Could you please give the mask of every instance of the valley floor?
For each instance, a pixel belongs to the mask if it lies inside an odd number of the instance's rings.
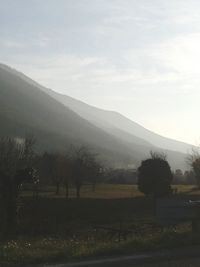
[[[155,220],[154,200],[143,196],[134,185],[112,185],[102,184],[97,186],[94,192],[90,186],[85,186],[82,191],[81,199],[76,199],[74,190],[71,188],[70,199],[65,199],[65,193],[63,187],[60,195],[56,196],[54,192],[55,188],[51,187],[41,188],[38,198],[33,198],[32,192],[28,191],[22,192],[19,216],[19,221],[18,238],[11,239],[0,243],[0,266],[26,266],[30,264],[68,262],[66,261],[89,259],[114,255],[126,255],[140,252],[157,251],[161,249],[181,246],[184,247],[200,244],[200,239],[197,235],[193,235],[191,229],[191,224],[187,223],[171,228],[163,228]],[[198,199],[200,195],[200,192],[193,186],[180,185],[176,186],[180,196]]]

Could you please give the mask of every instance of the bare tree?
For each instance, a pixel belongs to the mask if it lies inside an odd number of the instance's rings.
[[[63,165],[64,171],[64,178],[65,190],[65,194],[67,200],[69,197],[69,190],[70,182],[72,181],[73,173],[73,162],[71,158],[67,155],[66,155],[64,159],[64,167]]]
[[[33,148],[33,140],[27,138],[24,140],[19,141],[15,139],[9,138],[0,139],[0,195],[2,206],[4,226],[6,232],[9,233],[13,232],[15,230],[17,218],[17,200],[21,184],[25,181],[29,181],[34,179],[33,174],[33,169],[31,165],[32,160],[34,155]]]
[[[96,161],[95,154],[91,153],[87,147],[83,146],[76,148],[73,149],[72,157],[71,158],[72,176],[72,180],[76,188],[76,194],[77,198],[80,198],[80,192],[81,188],[84,183],[85,182],[91,180],[91,176],[95,179],[93,181],[94,185],[95,183],[98,171],[99,173],[100,168]]]
[[[59,195],[60,191],[60,185],[62,181],[62,178],[60,174],[60,155],[59,155],[55,153],[49,153],[45,152],[42,157],[41,161],[41,172],[42,178],[48,181],[51,181],[56,187],[55,195]]]
[[[59,187],[61,183],[63,184],[64,182],[65,186],[66,194],[66,198],[70,197],[69,196],[69,184],[71,172],[70,160],[67,156],[60,154],[58,154],[57,157],[56,167],[57,169],[57,187],[59,182]]]

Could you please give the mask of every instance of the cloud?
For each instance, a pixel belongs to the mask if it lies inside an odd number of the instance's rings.
[[[160,45],[159,51],[161,56],[162,53],[163,63],[164,61],[165,65],[172,69],[173,69],[180,73],[187,74],[192,74],[193,76],[198,75],[200,74],[200,33],[192,33],[190,34],[182,35],[175,38],[164,44]]]
[[[197,0],[186,1],[176,0],[172,1],[126,0],[61,1],[57,4],[53,1],[30,0],[29,3],[17,4],[2,2],[0,21],[0,60],[20,70],[42,84],[55,90],[75,97],[91,104],[105,108],[119,111],[150,128],[162,133],[168,128],[169,135],[181,138],[181,129],[185,130],[185,117],[191,129],[190,139],[192,139],[192,132],[200,132],[196,124],[198,119],[199,107],[198,100],[200,96],[198,89],[200,85],[200,20],[199,15],[200,5]],[[177,121],[179,134],[174,129]],[[163,124],[162,120],[166,122],[166,128]]]
[[[0,47],[4,48],[13,49],[11,48],[17,49],[15,48],[23,49],[25,46],[25,44],[21,42],[14,40],[4,40],[0,39]]]

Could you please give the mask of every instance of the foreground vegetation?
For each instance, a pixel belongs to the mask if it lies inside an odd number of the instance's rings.
[[[13,240],[0,245],[1,255],[1,266],[22,266],[28,264],[62,262],[85,259],[103,256],[109,256],[131,254],[143,251],[154,251],[163,248],[167,248],[192,245],[200,243],[198,238],[196,236],[192,236],[188,227],[186,225],[185,229],[180,229],[176,232],[173,230],[168,230],[161,233],[152,234],[144,237],[134,237],[122,242],[112,241],[94,240],[93,238],[84,240],[79,240],[56,238],[42,238]]]
[[[1,266],[20,266],[33,263],[62,262],[95,257],[119,254],[127,254],[156,249],[195,244],[200,244],[198,236],[193,236],[191,229],[191,225],[188,223],[170,229],[162,228],[156,223],[153,199],[145,197],[138,191],[136,186],[130,185],[115,185],[101,184],[96,186],[95,193],[90,186],[84,186],[82,192],[82,199],[75,199],[75,189],[70,188],[70,199],[66,200],[64,188],[61,191],[59,196],[55,196],[55,188],[51,187],[41,188],[38,198],[33,198],[31,191],[27,191],[21,192],[21,205],[19,213],[19,230],[17,239],[9,239],[5,240],[0,243],[0,260]],[[190,198],[197,198],[200,192],[193,186],[181,185],[177,186],[179,195],[189,195]],[[108,228],[127,230],[130,232],[124,237],[117,234],[112,235]]]

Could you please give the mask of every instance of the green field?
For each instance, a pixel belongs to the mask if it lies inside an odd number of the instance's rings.
[[[0,258],[1,266],[22,264],[49,262],[63,262],[91,257],[99,257],[103,255],[128,254],[146,250],[154,250],[162,247],[166,247],[195,244],[200,242],[198,236],[193,236],[191,230],[191,225],[187,223],[175,228],[165,229],[158,225],[155,220],[154,199],[146,197],[137,190],[137,186],[131,185],[115,185],[101,184],[96,187],[95,193],[90,185],[86,186],[82,189],[81,199],[76,199],[74,189],[70,189],[70,199],[65,198],[64,188],[62,188],[60,196],[55,196],[55,187],[41,188],[38,199],[33,198],[31,191],[22,192],[21,197],[19,215],[19,227],[18,238],[14,240],[8,240],[0,243]],[[178,190],[178,194],[192,198],[198,198],[200,192],[192,186],[181,185],[176,187]],[[114,234],[107,228],[129,230],[129,233],[124,237],[118,233]]]

